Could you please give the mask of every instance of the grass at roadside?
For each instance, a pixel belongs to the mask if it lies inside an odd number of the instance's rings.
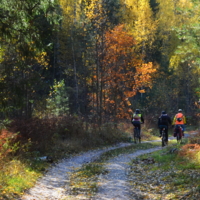
[[[47,163],[44,163],[40,161],[36,162],[24,163],[21,161],[16,159],[12,159],[12,160],[6,162],[0,172],[0,200],[12,200],[17,199],[17,197],[23,194],[24,190],[28,189],[34,185],[36,180],[42,175],[43,171],[47,166]]]
[[[163,199],[167,200],[190,199],[200,199],[200,161],[199,152],[200,146],[196,147],[197,151],[195,151],[193,147],[193,152],[191,156],[191,149],[186,148],[187,144],[183,146],[172,146],[162,150],[149,154],[144,155],[137,158],[132,161],[131,165],[130,182],[132,186],[133,198],[138,199],[150,199],[154,200]],[[153,160],[153,162],[148,162],[148,160]],[[138,193],[134,193],[137,189]]]
[[[75,118],[53,118],[51,119],[32,119],[24,121],[20,120],[15,121],[11,124],[7,124],[7,126],[0,130],[0,199],[7,200],[17,199],[26,189],[28,189],[33,186],[38,177],[42,176],[50,164],[45,160],[39,159],[48,156],[52,157],[54,162],[58,161],[60,159],[68,157],[77,153],[115,144],[119,142],[129,141],[127,135],[123,132],[115,128],[113,124],[106,124],[99,129],[85,129],[80,120],[79,121]]]

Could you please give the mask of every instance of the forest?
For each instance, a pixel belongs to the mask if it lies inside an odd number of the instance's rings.
[[[42,156],[48,153],[59,159],[66,153],[77,152],[82,148],[89,147],[95,147],[129,140],[128,136],[124,134],[125,130],[132,128],[131,119],[132,113],[139,108],[145,119],[144,129],[152,135],[157,135],[157,120],[162,111],[166,111],[172,118],[181,108],[187,119],[187,126],[196,129],[200,129],[200,7],[199,0],[60,0],[1,0],[0,9],[0,136],[0,170],[5,169],[4,163],[10,163],[13,157],[30,164],[27,157]],[[6,185],[5,175],[7,171],[1,171],[0,178],[5,182],[0,182],[0,192],[6,192],[1,185]],[[61,142],[70,140],[79,140],[79,145],[67,146]],[[199,143],[199,139],[194,141]]]
[[[0,113],[2,119],[11,118],[31,118],[36,117],[40,118],[65,115],[81,115],[87,122],[99,125],[109,121],[118,123],[121,119],[129,119],[131,111],[139,107],[148,120],[157,117],[161,111],[165,110],[172,115],[181,107],[192,123],[197,122],[199,111],[200,85],[200,60],[199,55],[200,41],[199,10],[200,12],[199,0],[168,0],[164,1],[158,0],[62,0],[55,1],[44,0],[38,1],[34,0],[22,1],[4,0],[1,4],[1,20],[0,77],[1,92],[0,99],[1,104]]]

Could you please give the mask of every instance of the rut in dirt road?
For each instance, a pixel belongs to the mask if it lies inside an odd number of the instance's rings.
[[[129,143],[122,143],[113,147],[107,148],[106,148],[99,150],[89,151],[85,153],[82,153],[78,155],[71,158],[61,160],[60,162],[48,170],[48,171],[42,178],[38,180],[34,187],[27,191],[19,200],[65,200],[69,199],[71,200],[74,198],[70,196],[70,190],[69,186],[70,182],[70,173],[73,173],[76,169],[81,167],[84,164],[91,162],[100,156],[104,152],[118,148],[126,147],[132,145]]]
[[[128,162],[129,162],[136,157],[141,155],[150,153],[161,149],[161,147],[157,147],[155,148],[144,150],[139,150],[133,153],[120,155],[113,159],[109,160],[106,164],[106,168],[109,172],[108,174],[104,175],[102,175],[99,179],[99,189],[98,194],[93,198],[96,200],[122,200],[126,199],[127,200],[131,200],[131,192],[128,183],[127,171],[129,167]]]
[[[127,173],[129,168],[129,164],[128,163],[133,159],[139,156],[144,154],[148,154],[162,149],[164,147],[155,147],[157,148],[153,148],[144,150],[139,150],[135,152],[127,154],[123,154],[112,159],[108,161],[105,165],[106,165],[106,170],[110,172],[109,173],[105,175],[101,175],[99,179],[99,191],[97,195],[96,195],[94,199],[97,200],[122,200],[126,199],[127,200],[132,200],[131,196],[133,196],[129,186]],[[153,141],[145,141],[141,143],[157,142],[161,140],[155,140]],[[169,137],[169,140],[173,140],[176,138],[172,137]],[[189,137],[189,135],[185,133],[185,137]]]

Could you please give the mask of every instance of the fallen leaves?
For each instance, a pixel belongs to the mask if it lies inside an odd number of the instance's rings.
[[[131,171],[129,175],[129,180],[132,187],[133,199],[147,199],[156,200],[160,199],[164,200],[179,199],[200,199],[200,190],[198,185],[200,182],[200,169],[191,169],[185,170],[177,169],[177,167],[173,161],[169,163],[170,167],[166,169],[161,167],[163,166],[157,162],[148,162],[148,160],[152,160],[152,158],[146,158],[148,159],[135,160],[131,166]]]

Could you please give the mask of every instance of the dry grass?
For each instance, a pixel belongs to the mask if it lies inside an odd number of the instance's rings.
[[[200,165],[200,144],[187,144],[183,146],[182,147],[178,154],[179,154],[180,157],[184,157],[190,161],[190,162]]]

